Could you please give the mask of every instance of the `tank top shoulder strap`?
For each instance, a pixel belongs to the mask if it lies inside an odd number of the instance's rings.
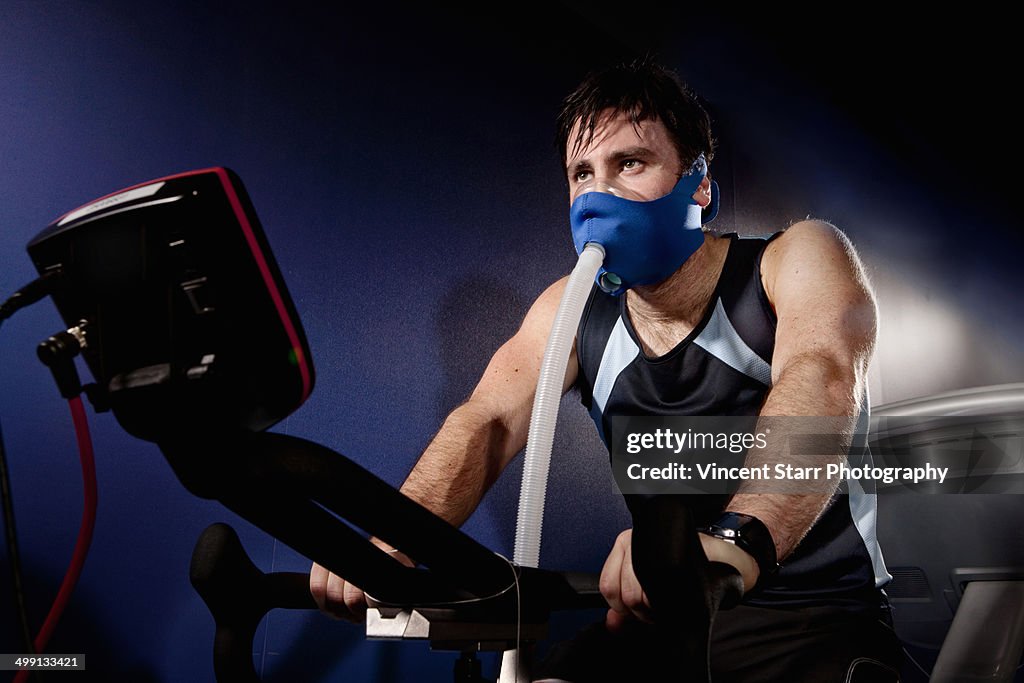
[[[761,258],[768,244],[782,234],[781,231],[764,237],[742,237],[732,233],[726,236],[734,239],[726,265],[727,272],[722,273],[718,295],[729,319],[744,342],[763,360],[770,363],[773,355],[777,318],[761,282]]]
[[[577,384],[582,404],[590,410],[594,382],[598,374],[604,349],[620,315],[619,299],[606,294],[595,283],[592,288],[577,330],[576,344],[578,367],[578,377]]]

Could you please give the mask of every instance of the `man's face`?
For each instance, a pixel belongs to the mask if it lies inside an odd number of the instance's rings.
[[[570,204],[582,193],[596,189],[608,191],[628,199],[647,201],[659,198],[672,191],[682,172],[682,162],[665,126],[660,120],[646,120],[634,125],[626,114],[609,109],[599,118],[592,139],[573,154],[572,145],[579,130],[579,120],[574,126],[569,138],[566,163]],[[701,193],[703,184],[695,196]]]

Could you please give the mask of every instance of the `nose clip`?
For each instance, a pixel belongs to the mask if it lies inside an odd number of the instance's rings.
[[[576,190],[572,198],[574,201],[585,194],[596,192],[607,194],[620,198],[637,200],[639,198],[634,193],[617,186],[615,183],[605,180],[591,180],[579,186]]]
[[[606,181],[596,181],[592,189],[587,191],[594,191],[606,193],[615,196],[622,196],[622,191],[614,185]]]

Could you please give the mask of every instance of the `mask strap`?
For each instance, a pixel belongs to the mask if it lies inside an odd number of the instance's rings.
[[[678,180],[676,185],[673,189],[673,193],[681,193],[687,197],[691,197],[693,193],[697,190],[707,173],[707,165],[703,154],[700,154],[690,167],[689,171]]]

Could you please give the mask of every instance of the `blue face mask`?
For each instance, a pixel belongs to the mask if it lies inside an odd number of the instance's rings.
[[[605,249],[606,257],[596,279],[598,286],[616,297],[632,287],[657,284],[672,275],[704,243],[701,208],[692,197],[708,172],[706,162],[702,153],[669,194],[653,201],[638,201],[622,198],[605,192],[591,191],[579,196],[570,206],[570,220],[575,247],[579,255],[588,242],[596,242]],[[705,223],[712,221],[718,211],[718,186],[713,180],[711,186],[711,202]]]

